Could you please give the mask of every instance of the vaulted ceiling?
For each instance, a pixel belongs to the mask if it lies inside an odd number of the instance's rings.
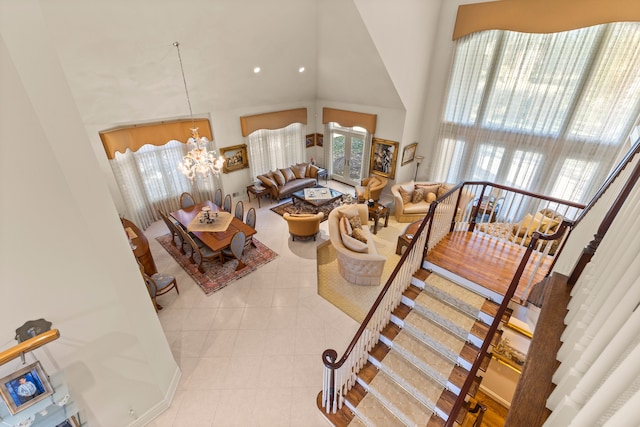
[[[353,1],[343,0],[128,0],[103,1],[50,0],[41,2],[44,18],[85,124],[115,124],[186,115],[188,110],[177,52],[173,42],[178,40],[194,114],[222,110],[251,108],[296,102],[309,102],[317,99],[398,109],[402,109],[403,105]],[[258,75],[253,73],[255,65],[263,69]],[[302,65],[306,68],[304,74],[297,71]]]

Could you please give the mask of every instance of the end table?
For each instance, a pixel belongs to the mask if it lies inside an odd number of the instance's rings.
[[[377,202],[376,201],[373,205],[368,207],[369,219],[372,219],[374,221],[373,230],[373,234],[377,234],[377,230],[378,222],[381,217],[385,219],[384,227],[388,227],[388,222],[390,210],[389,208]]]
[[[266,187],[254,184],[247,186],[247,194],[249,202],[251,201],[251,194],[253,194],[258,201],[259,207],[260,208],[261,207],[260,202],[261,197],[264,196],[269,196],[270,200],[271,198],[271,194]]]

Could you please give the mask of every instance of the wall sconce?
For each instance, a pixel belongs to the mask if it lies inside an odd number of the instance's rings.
[[[417,176],[419,167],[421,163],[424,159],[424,156],[418,155],[415,156],[416,164],[416,169],[414,179],[414,181],[417,180]]]

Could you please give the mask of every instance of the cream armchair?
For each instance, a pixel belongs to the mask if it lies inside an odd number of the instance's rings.
[[[316,236],[319,231],[320,224],[325,215],[322,211],[315,214],[307,213],[309,214],[292,214],[285,212],[282,217],[288,222],[289,232],[294,242],[296,237],[306,238],[313,237],[314,242],[316,240]]]
[[[378,201],[380,199],[382,191],[386,186],[388,182],[387,178],[380,176],[376,175],[372,175],[367,178],[363,179],[360,186],[356,188],[356,192],[359,202],[365,202],[369,199],[373,199],[374,201]]]

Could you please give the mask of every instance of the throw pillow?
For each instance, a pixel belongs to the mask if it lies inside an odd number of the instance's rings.
[[[412,197],[411,202],[415,204],[416,204],[426,199],[426,193],[427,193],[424,188],[417,187],[414,191]]]
[[[424,189],[427,193],[431,192],[437,195],[439,188],[440,190],[441,185],[439,184],[428,184],[416,183],[416,189],[420,188]]]
[[[264,175],[259,175],[258,178],[265,186],[269,188],[273,187],[277,188],[279,186],[278,185],[273,179],[268,176]],[[271,177],[273,176],[272,174]]]
[[[415,188],[415,184],[413,180],[407,183],[401,184],[400,183],[400,188],[404,189],[407,193],[408,192],[412,193]]]
[[[293,172],[295,176],[295,178],[300,179],[305,178],[306,170],[307,169],[306,165],[297,165],[290,167]]]
[[[407,204],[411,202],[413,193],[413,191],[408,191],[402,186],[399,187],[399,192],[403,202],[403,204]]]
[[[346,234],[341,234],[343,244],[346,248],[351,250],[355,252],[364,253],[368,252],[368,246],[364,243]]]
[[[351,235],[352,233],[352,229],[347,217],[343,216],[342,216],[339,223],[340,231],[343,234]]]
[[[276,170],[272,172],[274,178],[278,185],[284,185],[286,182],[285,178],[281,172],[279,172],[281,171],[276,169]]]
[[[432,192],[428,192],[426,195],[425,200],[429,203],[430,203],[434,202],[437,198],[436,194]]]
[[[317,180],[318,171],[321,169],[314,165],[310,165],[308,169],[309,169],[308,176],[311,178],[316,178]]]
[[[353,237],[358,240],[364,243],[367,243],[367,237],[365,233],[362,229],[363,228],[355,228],[357,229],[353,229],[352,236]]]
[[[354,216],[349,218],[348,219],[348,220],[353,230],[358,229],[362,229],[362,225],[361,221],[360,216]]]
[[[439,188],[436,194],[437,194],[438,199],[452,188],[452,186],[447,184],[441,184]]]
[[[289,166],[288,168],[280,169],[280,171],[283,175],[285,179],[285,182],[288,182],[293,180],[296,179],[295,175]]]

